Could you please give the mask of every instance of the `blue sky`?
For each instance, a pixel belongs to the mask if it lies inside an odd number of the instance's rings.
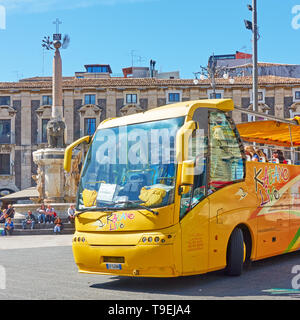
[[[233,54],[236,50],[252,53],[251,32],[245,29],[243,19],[251,20],[251,13],[246,6],[252,0],[216,0],[212,1],[194,0],[32,0],[0,0],[0,4],[6,10],[6,22],[5,29],[0,29],[0,81],[15,81],[22,77],[52,75],[52,52],[45,52],[43,61],[42,39],[46,35],[52,35],[55,31],[55,27],[52,23],[57,17],[64,22],[60,27],[62,34],[69,33],[71,40],[69,48],[62,51],[63,63],[63,75],[68,76],[84,69],[84,64],[95,63],[110,64],[114,75],[121,75],[123,67],[131,66],[133,49],[134,64],[140,66],[148,66],[150,58],[156,60],[156,66],[159,71],[172,71],[179,70],[182,78],[193,78],[193,72],[200,71],[200,65],[206,65],[209,54]],[[292,13],[292,8],[298,4],[300,14],[300,0],[258,0],[258,21],[261,37],[259,41],[259,61],[300,64],[300,30],[292,27],[292,20],[296,15]]]

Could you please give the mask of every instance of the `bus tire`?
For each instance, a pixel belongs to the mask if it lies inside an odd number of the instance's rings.
[[[230,238],[227,251],[227,262],[226,273],[231,276],[237,276],[241,275],[243,269],[244,255],[244,239],[242,230],[239,228],[235,228],[232,233],[230,237]]]

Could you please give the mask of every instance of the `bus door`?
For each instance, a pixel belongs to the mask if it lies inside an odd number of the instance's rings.
[[[189,188],[188,192],[182,193],[180,203],[180,220],[182,240],[182,268],[184,274],[189,274],[198,273],[202,271],[206,273],[208,264],[208,249],[209,245],[208,241],[209,223],[209,202],[207,196],[207,143],[208,139],[207,135],[208,129],[208,110],[205,108],[200,108],[195,111],[193,119],[197,124],[197,128],[190,136],[188,142],[188,159],[194,161],[194,182],[193,186]]]
[[[209,112],[209,161],[208,184],[208,190],[210,206],[209,247],[209,270],[211,270],[222,267],[226,265],[226,251],[229,238],[232,227],[240,223],[241,219],[246,219],[242,214],[246,212],[245,207],[250,206],[254,199],[256,205],[256,196],[251,196],[246,188],[244,181],[245,173],[245,166],[242,153],[242,145],[238,134],[232,121],[226,116],[224,112],[216,111]],[[247,199],[242,196],[247,193]]]

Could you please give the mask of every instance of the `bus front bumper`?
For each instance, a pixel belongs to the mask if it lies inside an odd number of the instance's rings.
[[[141,241],[134,242],[125,240],[129,238],[125,234],[118,236],[117,244],[107,243],[108,238],[116,237],[110,234],[102,235],[91,235],[90,233],[76,232],[73,238],[73,250],[74,258],[80,273],[107,274],[125,276],[152,277],[175,277],[180,275],[176,266],[176,260],[174,254],[174,239],[166,238],[164,242],[161,238],[158,244],[153,241],[158,234],[148,235],[144,235],[138,234],[136,238],[147,240],[145,242]],[[151,242],[148,241],[149,237],[153,238]],[[98,239],[97,243],[93,239]]]

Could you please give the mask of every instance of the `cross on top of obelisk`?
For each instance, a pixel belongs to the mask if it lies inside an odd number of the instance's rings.
[[[56,40],[61,40],[61,34],[59,32],[59,25],[62,24],[62,21],[59,20],[59,18],[55,18],[57,19],[52,23],[56,25],[56,32],[57,33],[53,34],[53,38],[54,42]]]
[[[59,20],[59,18],[55,18],[57,19],[52,23],[56,25],[56,32],[58,35],[59,31],[59,25],[62,24],[62,21]]]

